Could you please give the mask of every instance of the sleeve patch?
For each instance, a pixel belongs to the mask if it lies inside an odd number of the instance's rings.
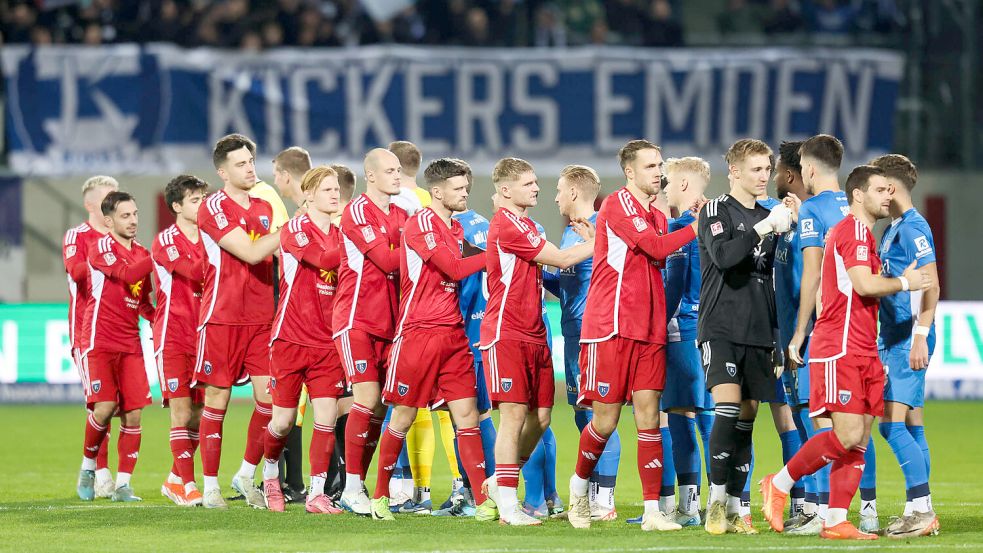
[[[869,253],[867,245],[862,245],[857,247],[856,254],[856,259],[859,261],[868,261]]]
[[[215,223],[217,228],[221,230],[225,228],[229,225],[227,218],[223,212],[219,212],[214,215]]]
[[[430,232],[425,234],[424,238],[428,249],[433,251],[437,246],[435,238],[434,233]]]
[[[920,236],[915,238],[914,242],[916,249],[916,258],[920,258],[932,253],[932,249],[931,245],[928,240],[925,236]]]
[[[373,241],[377,238],[374,231],[370,226],[366,226],[361,229],[364,241],[368,243]]]
[[[644,231],[648,226],[645,220],[641,216],[637,216],[633,218],[633,223],[637,231],[640,232]]]
[[[179,253],[175,245],[169,245],[166,251],[169,261],[174,261],[179,258]]]
[[[65,254],[66,258],[71,258],[76,254],[77,250],[77,246],[73,245],[66,247],[66,252]]]
[[[538,247],[542,240],[540,236],[530,231],[526,236],[530,243],[534,247]]]
[[[713,236],[717,236],[723,232],[723,226],[722,222],[718,221],[710,224],[710,229]]]
[[[116,257],[112,252],[108,252],[103,255],[104,260],[107,265],[113,265],[116,261]]]
[[[808,219],[803,219],[801,222],[800,237],[805,238],[811,237],[818,236],[818,234],[815,230],[814,225],[814,220],[810,218]]]
[[[301,231],[295,234],[295,238],[296,242],[299,247],[303,247],[309,244],[309,239],[305,232]]]

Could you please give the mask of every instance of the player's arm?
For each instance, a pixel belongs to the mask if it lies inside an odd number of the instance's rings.
[[[69,244],[69,236],[74,236],[74,231],[69,231],[63,244],[63,260],[66,271],[76,283],[84,282],[88,274],[88,265],[85,253],[78,251],[78,239],[76,238]]]
[[[263,261],[277,250],[280,239],[279,230],[260,237],[254,242],[241,227],[235,227],[219,239],[218,243],[221,248],[237,258],[251,265],[257,264]]]
[[[699,220],[699,238],[707,252],[711,262],[720,269],[725,270],[733,267],[745,259],[761,239],[755,231],[735,231],[728,214],[717,201],[711,201],[702,208]]]
[[[486,262],[484,255],[476,255],[461,259],[454,255],[449,248],[442,244],[438,244],[432,251],[428,261],[432,263],[441,272],[453,280],[458,281],[462,280],[467,277],[484,269]]]
[[[146,282],[147,286],[143,287],[141,291],[141,299],[139,307],[139,314],[146,320],[152,324],[154,320],[156,311],[152,301],[152,291],[153,289],[152,282],[149,278]]]
[[[918,309],[916,327],[913,334],[909,358],[909,366],[915,371],[926,369],[929,363],[929,350],[927,341],[934,318],[941,291],[939,281],[934,247],[930,233],[922,232],[919,228],[901,225],[901,242],[908,259],[916,260],[916,267],[924,272],[929,278],[931,282],[928,288],[923,291]]]
[[[863,265],[852,266],[847,262],[847,270],[853,289],[862,297],[882,297],[904,291],[921,291],[927,289],[931,283],[930,279],[926,273],[919,269],[915,268],[915,261],[908,266],[901,277],[886,277],[874,274],[869,266]]]
[[[536,263],[553,266],[562,270],[574,265],[592,256],[594,247],[594,239],[578,244],[562,250],[550,242],[543,239],[544,246],[533,259]]]
[[[555,270],[551,267],[543,267],[542,276],[543,274],[543,287],[549,292],[555,296],[560,297],[560,272]]]
[[[137,283],[149,275],[153,267],[151,256],[146,256],[135,263],[129,264],[119,260],[113,252],[99,253],[96,247],[90,254],[89,259],[89,263],[96,269],[105,274],[108,278],[121,281],[128,285],[132,285]]]

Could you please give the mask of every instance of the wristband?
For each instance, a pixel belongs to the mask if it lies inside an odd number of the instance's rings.
[[[909,291],[910,289],[910,285],[908,279],[902,276],[898,276],[900,277],[896,277],[900,280],[902,287],[902,291]]]
[[[914,335],[927,337],[930,332],[930,327],[927,326],[917,325],[914,331]]]

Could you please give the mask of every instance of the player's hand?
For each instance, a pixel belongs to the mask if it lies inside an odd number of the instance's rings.
[[[909,365],[913,371],[921,371],[927,369],[929,362],[929,358],[927,342],[927,336],[915,335],[913,338],[909,359]]]
[[[804,361],[801,355],[800,351],[805,338],[804,333],[796,331],[789,343],[787,351],[787,358],[796,364],[796,366],[800,366],[804,365]]]
[[[596,232],[596,228],[589,220],[583,219],[571,219],[571,225],[574,231],[582,238],[586,241],[592,240],[595,236]]]
[[[789,208],[782,204],[774,207],[766,219],[770,224],[774,233],[783,233],[789,231],[792,221],[792,213]]]
[[[775,347],[772,352],[772,361],[773,369],[776,379],[781,378],[785,368],[780,349]]]
[[[783,201],[783,205],[789,209],[791,213],[793,222],[796,223],[798,222],[798,213],[802,203],[800,199],[794,194],[788,193]]]
[[[919,291],[927,289],[931,284],[931,277],[922,270],[915,268],[916,263],[914,260],[905,270],[902,276],[909,281],[909,291]]]

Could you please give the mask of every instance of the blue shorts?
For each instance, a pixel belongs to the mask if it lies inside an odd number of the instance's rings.
[[[882,364],[887,372],[887,376],[884,391],[884,400],[901,403],[913,408],[924,407],[924,398],[926,370],[917,371],[911,370],[909,361],[910,347],[907,343],[887,349],[882,349],[878,352]]]
[[[810,400],[809,369],[809,346],[807,342],[803,356],[805,362],[804,366],[798,368],[797,373],[797,383],[798,401],[797,405],[808,405]]]
[[[666,381],[661,400],[661,410],[667,410],[677,408],[693,408],[697,410],[712,409],[713,405],[712,398],[708,404],[709,393],[706,389],[705,375],[702,364],[700,351],[696,346],[695,341],[688,340],[677,342],[668,342],[666,349]]]
[[[566,392],[568,403],[572,406],[577,406],[577,399],[579,387],[580,368],[579,367],[580,343],[578,337],[569,337],[563,336],[564,350],[564,368]]]
[[[479,413],[491,410],[491,401],[488,393],[482,361],[480,355],[476,356],[474,365],[476,374],[476,391],[477,409]]]

